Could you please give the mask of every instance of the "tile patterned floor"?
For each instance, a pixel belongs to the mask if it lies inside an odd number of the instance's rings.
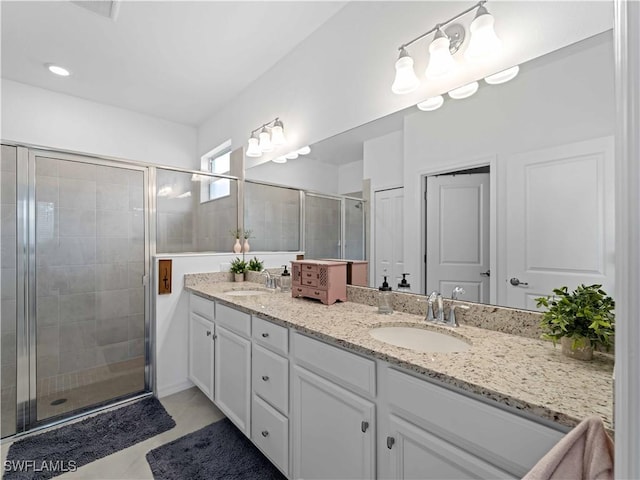
[[[61,479],[82,480],[131,480],[154,479],[145,457],[148,451],[208,425],[224,417],[208,398],[195,387],[189,389],[161,399],[162,404],[176,422],[176,427],[168,431],[139,443],[128,448],[79,468],[76,472],[70,472],[55,478]],[[6,443],[1,446],[1,459],[4,464],[10,443]]]

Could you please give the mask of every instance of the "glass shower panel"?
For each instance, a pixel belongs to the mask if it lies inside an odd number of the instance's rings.
[[[16,218],[17,208],[16,181],[17,153],[16,148],[2,145],[0,161],[0,203],[1,213],[0,236],[0,265],[1,269],[0,290],[0,305],[1,309],[0,318],[1,365],[0,402],[0,435],[4,437],[16,433],[17,375],[17,342],[16,338],[17,328],[16,281],[17,276],[16,241]]]
[[[295,189],[279,187],[246,181],[244,185],[244,223],[245,229],[251,229],[251,249],[255,251],[300,251],[300,191]]]
[[[305,196],[305,258],[310,259],[337,258],[341,258],[341,200],[307,193]]]
[[[363,201],[359,200],[346,198],[345,201],[345,259],[354,260],[365,260],[365,250],[364,233],[365,229],[364,220],[364,206]]]
[[[143,171],[53,158],[35,157],[35,205],[36,389],[37,421],[55,417],[145,390],[145,288],[142,283],[145,272],[145,180]]]
[[[207,251],[216,252],[231,252],[235,239],[229,232],[237,229],[238,207],[238,199],[237,180],[200,174],[158,168],[156,176],[156,208],[157,212],[156,243],[156,252],[162,253],[201,252]]]

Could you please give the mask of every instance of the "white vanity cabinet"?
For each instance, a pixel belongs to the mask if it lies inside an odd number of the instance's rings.
[[[293,333],[293,360],[296,364],[292,368],[292,432],[293,478],[318,479],[375,479],[375,403],[355,393],[364,391],[363,386],[375,388],[375,362],[299,334]],[[372,378],[374,383],[369,383]]]
[[[214,374],[215,326],[213,322],[214,309],[213,302],[196,296],[192,294],[190,300],[189,325],[189,359],[188,364],[189,374],[189,378],[209,399],[213,400],[214,396]]]

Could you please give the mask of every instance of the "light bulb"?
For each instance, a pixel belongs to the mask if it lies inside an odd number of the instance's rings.
[[[259,135],[259,147],[262,152],[270,152],[274,150],[274,146],[272,145],[269,131],[264,126]]]
[[[436,77],[441,76],[449,72],[454,67],[455,63],[450,51],[450,39],[443,33],[441,29],[438,29],[434,39],[429,46],[429,52],[430,56],[428,65],[424,74],[428,77]]]
[[[467,98],[471,96],[477,92],[479,86],[478,82],[475,81],[455,89],[451,90],[448,94],[452,99],[462,99]]]
[[[422,111],[432,111],[436,110],[442,106],[444,102],[444,98],[440,95],[432,97],[424,101],[417,104],[417,108]]]
[[[296,151],[300,155],[305,155],[309,154],[311,150],[309,146],[304,146]]]
[[[286,144],[286,140],[284,134],[283,127],[283,123],[277,118],[271,131],[271,141],[272,145],[276,146],[280,146]]]
[[[248,141],[248,146],[246,154],[249,157],[259,157],[263,154],[259,146],[259,141],[255,134],[250,137]]]
[[[287,162],[287,158],[285,156],[282,156],[272,159],[272,162],[280,164],[283,164]]]
[[[502,45],[501,41],[497,36],[494,29],[494,18],[487,10],[484,6],[480,6],[477,11],[476,16],[469,27],[471,34],[470,44],[465,53],[465,57],[472,60],[485,59],[494,55],[500,52]]]
[[[298,152],[296,151],[292,152],[291,152],[285,155],[285,158],[289,160],[293,160],[298,158]]]
[[[398,94],[405,94],[413,91],[419,86],[419,80],[415,74],[413,66],[414,64],[413,60],[409,55],[406,49],[402,48],[398,59],[395,64],[396,73],[394,81],[391,88],[393,93]]]
[[[491,85],[495,85],[507,82],[511,80],[516,77],[519,72],[519,66],[515,66],[510,68],[496,73],[492,75],[488,76],[484,79],[486,83]]]

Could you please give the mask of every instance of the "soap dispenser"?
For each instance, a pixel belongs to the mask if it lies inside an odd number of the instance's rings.
[[[384,280],[382,285],[379,289],[378,298],[378,314],[389,314],[393,313],[393,297],[392,288],[388,285],[387,280],[387,276],[384,276]]]
[[[283,265],[284,269],[284,270],[281,275],[280,280],[280,286],[281,292],[290,292],[291,290],[291,277],[290,273],[287,269],[287,265]]]
[[[407,282],[406,277],[410,273],[403,273],[402,275],[402,279],[398,284],[398,291],[401,292],[410,292],[410,288],[411,288],[410,284]]]

